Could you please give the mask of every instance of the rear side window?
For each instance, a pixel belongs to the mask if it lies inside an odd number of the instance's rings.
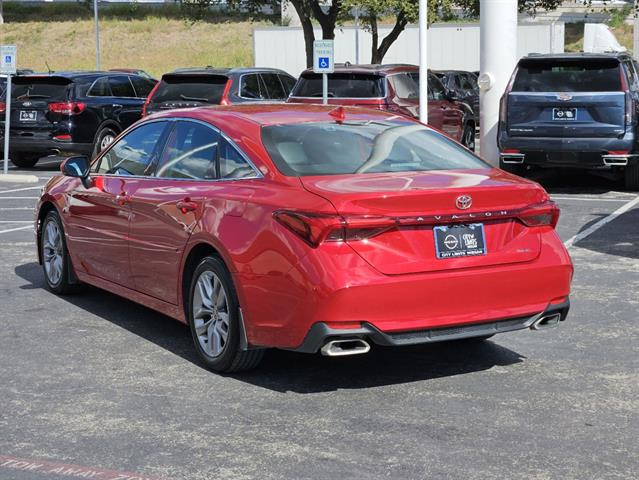
[[[284,175],[293,176],[352,174],[359,173],[404,172],[458,169],[487,168],[486,164],[450,139],[418,123],[397,121],[372,123],[351,121],[342,123],[324,122],[267,126],[262,128],[263,143],[278,168]]]
[[[119,76],[117,77],[109,77],[109,84],[112,93],[114,97],[120,97],[133,98],[136,96],[132,85],[130,81],[128,76]]]
[[[170,135],[156,171],[156,177],[163,177],[196,180],[216,179],[216,173],[215,165],[219,138],[219,133],[213,129],[195,122],[179,121]]]
[[[267,94],[269,99],[283,99],[287,97],[287,96],[277,74],[266,73],[262,73],[261,77],[267,90]]]
[[[148,175],[154,151],[161,136],[165,128],[166,122],[155,122],[145,124],[135,129],[117,141],[103,156],[96,167],[95,172],[101,174],[111,174],[127,176],[131,175],[138,176]]]
[[[49,101],[64,101],[68,99],[70,81],[62,78],[58,79],[50,78],[35,78],[31,79],[27,77],[15,77],[12,89],[12,98],[18,100],[37,99]]]
[[[108,97],[112,96],[111,90],[109,84],[108,77],[104,77],[99,79],[94,82],[87,94],[94,97]]]
[[[384,78],[377,75],[346,73],[334,73],[328,75],[328,93],[329,97],[342,98],[379,98],[384,96]],[[303,97],[322,97],[322,75],[311,73],[303,75],[293,91],[292,96]]]
[[[419,87],[409,75],[404,73],[405,74],[397,74],[388,77],[388,80],[391,84],[396,95],[401,99],[415,99],[419,98]]]
[[[213,104],[219,104],[227,82],[227,77],[222,75],[165,75],[152,98],[152,103],[161,103],[169,101],[184,101],[199,102]]]
[[[132,76],[130,78],[134,88],[136,97],[141,98],[146,98],[154,87],[155,86],[155,82],[151,80],[137,76]]]
[[[235,178],[255,177],[255,172],[248,162],[230,142],[223,138],[222,137],[220,144],[219,165],[220,163],[220,178],[230,179]]]
[[[616,59],[589,59],[546,59],[522,60],[519,64],[512,90],[516,92],[593,92],[616,91],[622,90],[620,73],[619,69],[620,65]]]
[[[258,74],[246,74],[241,77],[240,86],[240,97],[250,99],[258,99],[260,100],[266,98],[265,93]]]

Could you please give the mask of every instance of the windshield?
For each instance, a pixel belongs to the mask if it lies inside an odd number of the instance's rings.
[[[328,96],[338,98],[378,98],[384,96],[384,78],[378,75],[357,74],[349,73],[334,73],[328,75]],[[292,92],[291,96],[302,97],[322,97],[322,75],[318,74],[304,74]]]
[[[184,101],[193,102],[199,102],[213,104],[219,104],[221,100],[228,78],[222,75],[165,75],[152,98],[152,103],[161,103],[169,101],[176,102]]]
[[[518,68],[512,91],[517,92],[591,92],[618,91],[622,90],[619,63],[616,59],[545,59],[541,60],[522,60]]]
[[[262,128],[263,141],[271,157],[280,171],[287,176],[329,175],[365,173],[396,172],[486,168],[485,163],[448,138],[420,124],[409,122],[347,122],[341,123],[324,122],[268,126]]]

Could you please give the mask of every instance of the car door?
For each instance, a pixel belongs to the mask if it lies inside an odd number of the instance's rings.
[[[463,114],[459,107],[453,102],[448,99],[444,87],[434,74],[428,74],[428,83],[429,95],[432,94],[432,101],[429,100],[429,123],[445,133],[455,140],[460,140],[463,129]],[[434,123],[436,120],[441,126]],[[430,119],[433,115],[433,120]]]
[[[123,128],[127,128],[141,118],[142,107],[144,103],[144,99],[138,97],[128,75],[118,75],[116,76],[109,76],[109,85],[113,96],[112,101],[112,112],[113,116],[116,120]]]
[[[207,195],[216,188],[217,170],[217,156],[219,132],[212,127],[196,121],[180,120],[174,123],[153,173],[138,182],[130,197],[132,211],[130,252],[131,270],[136,290],[174,304],[178,301],[177,285],[183,250],[204,209],[203,204]]]
[[[91,275],[131,288],[133,287],[129,264],[129,233],[131,213],[129,202],[130,193],[137,188],[138,177],[143,175],[152,163],[156,150],[165,129],[167,121],[147,123],[131,131],[117,141],[97,160],[92,169],[90,186],[86,189],[79,181],[77,186],[69,195],[66,224],[68,236],[69,250],[74,256],[74,262]]]

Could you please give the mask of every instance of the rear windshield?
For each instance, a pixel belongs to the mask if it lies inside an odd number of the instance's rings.
[[[280,171],[287,176],[330,175],[364,173],[427,171],[436,170],[486,168],[485,163],[446,137],[418,123],[397,121],[399,122],[345,122],[341,124],[329,122],[265,126],[262,130],[263,141],[271,157]]]
[[[169,101],[181,101],[198,102],[214,104],[219,104],[221,100],[228,78],[222,75],[165,75],[152,98],[152,103],[161,103]]]
[[[328,74],[328,96],[338,98],[378,98],[384,96],[384,90],[383,77],[376,75],[345,73]],[[293,91],[291,96],[304,97],[322,97],[322,76],[319,74],[306,74],[301,77]]]
[[[68,93],[70,81],[65,78],[56,79],[54,78],[38,78],[16,77],[15,83],[12,87],[12,98],[17,100],[36,99],[63,101],[68,99]]]
[[[618,91],[622,90],[619,63],[616,59],[582,59],[576,60],[556,59],[546,60],[521,61],[511,90],[517,92],[591,92]]]

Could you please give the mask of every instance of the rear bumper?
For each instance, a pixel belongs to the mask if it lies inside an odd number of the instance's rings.
[[[360,328],[354,329],[339,329],[333,328],[322,322],[313,325],[301,346],[293,350],[304,353],[316,353],[328,342],[334,340],[341,340],[362,339],[381,346],[390,346],[395,347],[431,343],[477,337],[491,336],[498,333],[502,333],[525,329],[534,329],[540,320],[557,315],[562,322],[566,319],[570,306],[569,300],[560,304],[550,306],[542,312],[536,314],[513,318],[446,327],[395,333],[385,333],[369,323],[364,322]]]
[[[70,141],[63,141],[55,140],[48,136],[28,136],[10,135],[9,140],[9,149],[13,152],[20,152],[38,154],[43,156],[51,154],[75,154],[90,155],[93,150],[93,143],[82,143]],[[1,141],[2,145],[0,149],[4,147]]]
[[[633,132],[628,132],[621,138],[577,138],[541,137],[537,138],[529,137],[513,137],[501,132],[499,137],[500,157],[503,163],[537,166],[556,167],[566,167],[600,169],[605,169],[615,166],[625,166],[637,161],[635,138]],[[628,154],[619,154],[610,152],[628,152]]]

